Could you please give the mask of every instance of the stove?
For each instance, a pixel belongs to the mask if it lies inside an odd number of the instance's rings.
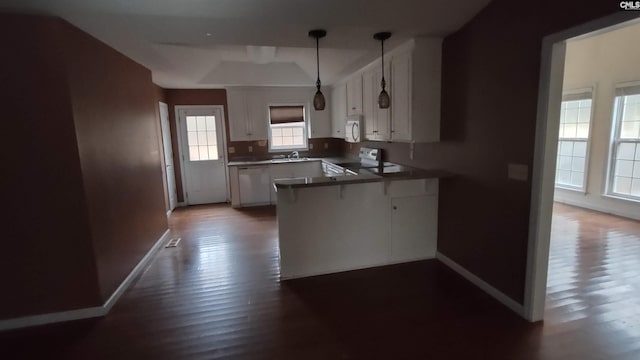
[[[338,165],[349,169],[355,171],[362,169],[378,168],[383,166],[382,157],[382,149],[379,149],[362,147],[359,152],[359,162],[340,163],[335,165]]]

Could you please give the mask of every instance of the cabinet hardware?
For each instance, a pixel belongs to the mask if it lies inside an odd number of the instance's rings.
[[[397,206],[393,206],[393,210],[397,210]]]

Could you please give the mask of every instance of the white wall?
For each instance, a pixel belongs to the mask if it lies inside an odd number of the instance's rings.
[[[567,47],[563,91],[594,87],[592,114],[591,134],[586,187],[586,193],[556,188],[555,197],[556,201],[632,218],[640,219],[640,203],[606,196],[606,183],[615,90],[616,83],[640,81],[640,24],[585,39],[568,42]]]

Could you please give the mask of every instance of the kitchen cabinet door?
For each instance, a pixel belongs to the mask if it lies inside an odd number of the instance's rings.
[[[331,133],[332,137],[344,139],[344,135],[347,113],[347,93],[346,84],[340,84],[332,89],[331,98]]]
[[[246,94],[243,90],[227,90],[227,101],[228,107],[227,114],[229,122],[229,132],[231,141],[246,141],[250,140],[250,131],[248,127],[248,119]]]
[[[262,205],[270,203],[270,196],[269,185],[270,181],[269,174],[269,168],[266,166],[257,166],[255,167],[243,167],[238,169],[239,194],[240,198],[240,205],[243,206]]]
[[[269,124],[268,107],[266,103],[264,94],[259,90],[251,90],[246,92],[247,112],[247,122],[248,134],[247,136],[249,140],[264,140],[268,139],[268,128]]]
[[[270,195],[270,200],[272,204],[276,204],[277,199],[277,195],[275,189],[273,185],[274,180],[279,179],[294,178],[295,164],[290,164],[284,163],[286,164],[274,164],[270,165],[269,169],[270,173],[270,183],[269,187],[271,196]]]
[[[359,73],[347,80],[347,115],[361,115],[363,112],[363,90],[362,77]]]
[[[391,139],[390,124],[391,119],[390,118],[391,108],[384,109],[380,109],[377,103],[378,96],[381,90],[382,70],[379,69],[375,71],[374,86],[373,94],[374,92],[375,105],[376,133],[375,139],[385,141]],[[390,67],[385,65],[385,78],[387,91],[392,99],[394,98],[393,90],[391,85],[393,81],[390,75]]]
[[[376,74],[374,70],[372,70],[364,73],[362,77],[363,89],[363,104],[364,126],[364,137],[368,140],[377,140],[377,126],[376,122],[377,104],[377,97],[375,91],[376,87],[375,82],[376,78]]]
[[[435,257],[437,241],[437,209],[438,197],[433,195],[391,198],[391,261],[395,262],[415,260]]]
[[[299,162],[295,164],[293,177],[318,177],[323,176],[322,165],[322,161],[308,161],[304,162]]]
[[[411,110],[412,82],[411,75],[412,77],[411,67],[412,62],[411,53],[398,55],[393,57],[391,68],[392,76],[391,91],[391,141],[411,141],[411,125],[412,117]]]

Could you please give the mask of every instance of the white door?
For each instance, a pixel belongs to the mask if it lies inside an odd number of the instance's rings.
[[[228,200],[226,169],[223,148],[223,130],[222,111],[218,108],[198,108],[180,108],[178,120],[181,139],[183,167],[184,172],[183,176],[185,192],[185,200],[188,205],[225,202]]]
[[[175,209],[177,202],[177,197],[175,177],[175,173],[173,157],[171,137],[168,113],[168,108],[167,103],[159,102],[159,107],[161,123],[161,128],[163,145],[165,162],[165,172],[169,202],[169,210]]]

